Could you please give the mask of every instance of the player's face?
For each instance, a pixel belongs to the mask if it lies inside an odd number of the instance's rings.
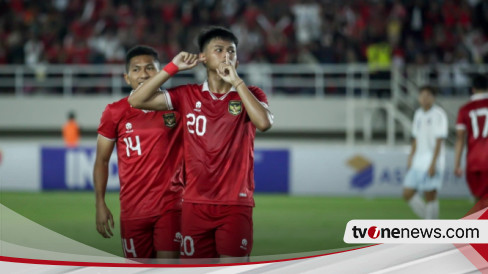
[[[217,38],[213,38],[207,45],[204,50],[201,54],[205,58],[204,62],[208,69],[214,70],[218,67],[220,63],[226,63],[226,54],[228,54],[229,61],[235,65],[237,60],[236,51],[236,47],[235,43],[230,41],[224,40]]]
[[[154,75],[160,70],[156,61],[152,56],[148,55],[141,55],[133,57],[130,61],[129,68],[127,74],[124,74],[124,77],[127,83],[135,90],[139,85],[147,80]]]
[[[424,110],[428,110],[434,104],[435,98],[429,91],[425,90],[421,90],[419,94],[418,100],[420,105]]]

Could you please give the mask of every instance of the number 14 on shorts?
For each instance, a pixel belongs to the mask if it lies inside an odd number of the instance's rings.
[[[130,240],[128,241],[124,238],[122,238],[122,243],[125,256],[125,257],[129,258],[130,257],[137,258],[137,254],[135,248],[134,242],[132,238],[128,239]],[[132,255],[130,256],[129,257],[129,252]]]

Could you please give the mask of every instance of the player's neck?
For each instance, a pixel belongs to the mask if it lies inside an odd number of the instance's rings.
[[[227,93],[231,88],[231,84],[228,83],[223,80],[215,73],[208,73],[208,86],[211,92],[221,94]]]
[[[421,108],[425,111],[423,112],[428,112],[431,108],[432,110],[433,105],[434,104],[423,107]]]

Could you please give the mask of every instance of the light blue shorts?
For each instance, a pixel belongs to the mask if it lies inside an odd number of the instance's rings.
[[[432,191],[435,190],[439,191],[442,185],[442,176],[440,172],[436,172],[436,174],[432,177],[428,176],[427,171],[421,171],[410,169],[406,174],[405,179],[404,177],[403,187],[406,188],[414,189],[420,192]]]

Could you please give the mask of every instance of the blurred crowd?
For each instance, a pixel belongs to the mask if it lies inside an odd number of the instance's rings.
[[[39,1],[17,0],[0,0],[0,64],[29,64],[50,63],[54,64],[123,63],[126,51],[136,44],[147,44],[157,49],[163,62],[168,61],[181,50],[197,51],[195,39],[203,26],[218,24],[231,28],[240,39],[238,53],[242,63],[337,63],[372,62],[380,65],[481,63],[488,61],[488,0],[343,0],[339,1],[327,0],[281,0],[167,0],[163,1],[95,0],[53,0]]]

